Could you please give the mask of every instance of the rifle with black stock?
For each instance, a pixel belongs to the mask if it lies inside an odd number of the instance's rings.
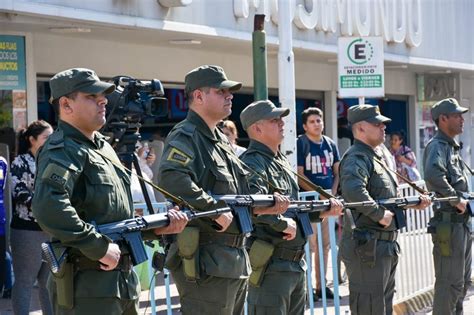
[[[288,209],[283,215],[286,217],[297,219],[296,220],[305,237],[313,234],[308,214],[312,212],[320,212],[327,211],[331,208],[331,204],[329,200],[309,200],[305,201],[297,200],[292,200]],[[254,207],[271,207],[275,205],[275,200],[274,195],[256,195],[216,195],[212,197],[218,201],[224,201],[231,208],[237,208],[241,211],[250,211]],[[348,207],[365,206],[374,206],[374,202],[358,202],[354,203],[346,203]]]
[[[384,207],[393,213],[397,228],[402,228],[406,226],[406,221],[404,212],[405,208],[409,208],[415,206],[420,203],[421,200],[419,195],[415,195],[411,196],[400,197],[383,199],[372,201],[350,202],[346,202],[343,200],[339,199],[342,203],[344,208],[348,209],[360,207],[373,207],[377,205]],[[325,211],[330,209],[331,205],[329,200],[315,200],[311,201],[291,201],[298,205],[298,211],[303,212]],[[456,201],[459,198],[455,196],[447,197],[437,197],[432,193],[428,194],[432,203],[437,204],[444,202]],[[474,203],[474,194],[470,196]]]
[[[395,222],[397,229],[401,229],[407,225],[405,215],[403,211],[407,208],[413,207],[420,203],[421,200],[419,195],[414,195],[412,196],[408,196],[392,198],[377,200],[376,203],[386,209],[392,212],[394,215]],[[432,193],[428,194],[432,203],[437,204],[444,202],[456,201],[459,198],[455,196],[447,197],[437,197]]]
[[[275,205],[275,200],[274,195],[259,195],[256,194],[252,195],[216,195],[212,197],[218,201],[224,201],[229,207],[234,208],[240,209],[240,211],[245,211],[250,212],[251,208],[258,207],[271,207]],[[305,238],[313,233],[310,222],[308,214],[298,211],[298,205],[292,204],[283,215],[286,217],[296,219],[299,226],[302,231]],[[250,220],[248,224],[253,224]],[[320,211],[324,211],[322,208]]]
[[[110,223],[95,226],[97,232],[106,236],[114,242],[126,247],[130,253],[133,265],[137,265],[147,260],[148,258],[142,238],[141,232],[144,231],[162,227],[169,225],[170,223],[167,213],[156,213],[158,214],[147,215]],[[47,262],[53,274],[59,272],[61,265],[66,259],[68,255],[69,247],[64,246],[58,241],[54,242],[46,242],[41,244],[43,259]],[[187,210],[182,210],[190,220],[207,217],[218,216],[224,213],[233,211],[230,207],[226,207],[213,210],[200,212]],[[55,253],[59,252],[59,257]]]

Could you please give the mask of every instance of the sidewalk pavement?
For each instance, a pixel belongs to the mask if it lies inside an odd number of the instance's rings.
[[[163,274],[157,275],[157,285],[155,289],[155,302],[157,306],[156,310],[156,314],[161,315],[167,315],[164,279]],[[340,286],[340,293],[341,297],[340,306],[341,304],[340,313],[342,315],[350,314],[348,303],[349,301],[347,283]],[[140,304],[140,314],[151,314],[150,301],[150,291],[146,290],[141,293]],[[474,315],[474,287],[469,291],[464,304],[464,315]],[[172,314],[180,314],[179,309],[179,299],[176,288],[173,284],[170,286],[171,292],[171,296]],[[30,306],[30,315],[38,315],[42,314],[37,296],[37,288],[34,288],[32,299]],[[0,299],[0,315],[13,315],[10,299]],[[322,315],[323,313],[322,303],[320,302],[315,303],[314,315]],[[431,315],[432,313],[430,308],[426,308],[419,312],[410,313],[414,315]],[[332,301],[328,301],[327,315],[333,315],[335,312]],[[306,310],[305,314],[307,315],[311,314],[310,310]]]

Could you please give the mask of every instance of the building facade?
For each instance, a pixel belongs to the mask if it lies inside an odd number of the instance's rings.
[[[238,120],[238,114],[252,99],[253,90],[252,55],[252,35],[255,13],[265,14],[266,22],[269,95],[278,101],[278,0],[158,0],[154,1],[110,0],[97,1],[91,0],[0,0],[0,126],[17,129],[38,118],[52,119],[47,103],[49,95],[47,80],[56,72],[73,67],[93,68],[103,79],[126,75],[145,80],[155,78],[161,80],[167,90],[171,108],[169,119],[162,119],[156,122],[156,127],[166,128],[184,117],[186,108],[182,92],[185,73],[202,64],[220,64],[232,79],[243,82],[244,88],[235,99],[233,119]],[[472,34],[474,6],[471,0],[398,0],[394,1],[372,0],[289,0],[291,5],[293,48],[295,58],[296,120],[304,107],[317,105],[324,108],[327,135],[336,138],[337,117],[344,116],[348,106],[358,103],[356,99],[338,99],[337,41],[340,36],[381,36],[384,42],[385,94],[383,98],[366,100],[371,103],[380,105],[384,114],[395,119],[388,132],[403,129],[407,132],[409,144],[420,157],[427,140],[434,131],[428,108],[436,101],[446,97],[457,97],[465,107],[471,107],[474,97],[474,39]],[[470,136],[474,118],[470,112],[466,117],[463,139],[465,157],[474,165],[471,155],[472,140]]]

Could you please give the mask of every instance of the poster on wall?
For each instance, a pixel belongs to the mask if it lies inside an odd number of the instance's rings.
[[[23,36],[0,35],[0,90],[26,90],[26,73],[25,50],[25,41]]]
[[[16,131],[22,128],[26,127],[27,121],[26,74],[25,47],[25,38],[22,36],[4,35],[0,35],[0,128],[11,127]]]
[[[13,126],[14,130],[19,130],[27,127],[27,111],[26,92],[23,90],[13,90],[12,93],[13,116]]]

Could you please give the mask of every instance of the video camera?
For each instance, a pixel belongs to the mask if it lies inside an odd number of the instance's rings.
[[[108,102],[106,118],[106,122],[101,132],[110,137],[110,141],[112,145],[118,153],[133,153],[136,143],[141,137],[138,131],[142,124],[162,118],[167,117],[168,113],[168,104],[167,100],[164,96],[164,91],[163,86],[159,80],[143,81],[127,76],[117,76],[112,79],[117,88],[115,91],[107,96]]]
[[[164,96],[164,91],[163,86],[159,80],[153,79],[150,81],[142,81],[126,76],[118,76],[113,78],[114,83],[118,88],[107,97],[109,102],[107,113],[107,122],[112,122],[117,121],[131,123],[143,123],[146,118],[162,118],[167,116],[168,112],[168,105],[167,100]]]

